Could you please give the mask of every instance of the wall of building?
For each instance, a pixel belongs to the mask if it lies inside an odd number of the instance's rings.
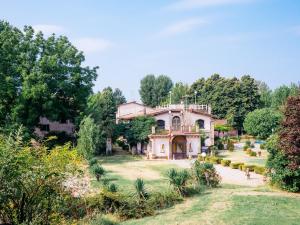
[[[36,127],[35,130],[35,134],[40,137],[43,137],[52,131],[59,132],[64,132],[69,135],[73,135],[75,130],[75,125],[67,119],[66,123],[61,123],[56,121],[52,121],[48,120],[46,117],[41,117],[39,123],[39,125],[47,125],[49,126],[49,130],[43,130],[39,127]]]
[[[119,106],[118,108],[117,117],[124,116],[132,114],[139,114],[141,115],[145,113],[150,113],[154,111],[152,108],[145,106],[142,105],[137,103],[131,102],[133,103],[124,104]]]
[[[201,144],[200,137],[188,137],[187,135],[187,155],[190,156],[190,155],[192,156],[196,156],[200,152],[200,148]]]
[[[157,157],[168,157],[169,155],[170,146],[169,145],[169,138],[167,137],[165,138],[158,138],[152,139],[152,155],[155,155]],[[164,145],[164,151],[162,151],[162,145]]]
[[[209,131],[211,128],[211,117],[199,114],[188,112],[186,114],[186,121],[188,125],[192,125],[192,126],[196,125],[196,121],[200,119],[204,121],[204,130],[205,130]]]

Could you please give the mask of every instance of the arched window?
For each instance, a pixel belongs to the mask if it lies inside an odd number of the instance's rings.
[[[172,126],[173,130],[180,130],[181,122],[180,121],[180,117],[176,116],[174,118],[173,116],[172,122]]]
[[[165,130],[165,121],[163,120],[157,120],[157,129],[160,130]]]
[[[196,121],[197,124],[200,129],[204,129],[205,128],[205,124],[204,120],[200,119]]]

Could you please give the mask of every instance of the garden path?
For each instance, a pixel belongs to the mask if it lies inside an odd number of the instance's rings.
[[[249,179],[245,176],[245,172],[235,169],[231,169],[230,167],[226,167],[219,165],[214,165],[217,171],[220,175],[222,178],[222,183],[232,184],[245,186],[256,187],[264,185],[263,176],[255,173],[251,172],[250,179]],[[183,168],[190,168],[192,164],[192,160],[169,160],[168,162],[176,165]]]

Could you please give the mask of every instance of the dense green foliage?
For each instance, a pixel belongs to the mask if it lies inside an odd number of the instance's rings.
[[[136,145],[139,142],[143,143],[147,143],[149,138],[148,137],[151,133],[151,129],[156,123],[154,118],[152,117],[145,116],[141,116],[136,118],[135,118],[131,121],[128,123],[122,123],[118,125],[118,128],[123,131],[118,132],[123,135],[126,139],[128,143],[132,146]]]
[[[188,85],[181,82],[178,82],[177,84],[176,82],[171,91],[171,104],[179,104],[183,101],[185,100],[185,96],[187,96],[189,90],[189,86]],[[166,101],[168,104],[170,100],[168,99],[166,99]]]
[[[272,180],[270,180],[272,184],[284,189],[288,191],[296,192],[300,190],[300,173],[299,168],[297,169],[292,169],[288,167],[288,166],[290,162],[286,154],[280,149],[278,145],[279,141],[279,136],[277,135],[272,135],[267,141],[266,145],[267,151],[268,149],[269,154],[266,166],[269,170],[267,174],[270,178]]]
[[[173,82],[172,81],[168,76],[162,75],[156,77],[153,75],[148,75],[141,80],[140,88],[139,92],[141,97],[142,102],[146,105],[153,107],[157,106],[163,102],[169,96],[169,92],[170,92],[173,86]]]
[[[244,128],[247,133],[261,139],[265,139],[269,137],[271,134],[277,130],[279,126],[282,119],[282,117],[281,113],[275,110],[268,108],[264,108],[262,109],[258,109],[251,112],[247,114],[247,115],[244,122]]]
[[[65,218],[64,210],[66,199],[73,199],[64,187],[64,183],[68,177],[79,174],[81,159],[75,150],[71,149],[69,145],[54,148],[51,151],[38,143],[34,143],[29,146],[24,145],[21,138],[21,131],[16,134],[8,137],[0,136],[0,220],[2,223],[15,224],[56,224],[60,221]]]
[[[281,129],[279,133],[280,140],[279,144],[280,148],[285,153],[289,160],[289,165],[288,165],[291,170],[298,171],[300,176],[300,94],[298,91],[298,96],[294,97],[289,97],[286,103],[284,113],[285,118],[282,124]],[[300,185],[299,187],[300,190]],[[299,183],[300,184],[300,180]]]
[[[1,82],[0,87],[0,123],[4,128],[8,128],[14,124],[22,124],[27,128],[32,129],[38,122],[40,116],[44,116],[51,120],[59,121],[69,119],[76,122],[79,121],[80,112],[84,111],[87,99],[92,91],[93,81],[97,78],[96,68],[82,67],[85,59],[83,53],[78,51],[65,36],[54,37],[55,35],[45,38],[41,32],[35,33],[31,26],[25,27],[23,32],[5,22],[0,21],[0,78]]]
[[[230,125],[240,130],[242,126],[246,114],[254,110],[259,107],[260,103],[260,97],[258,91],[258,87],[254,79],[249,76],[244,76],[240,79],[234,78],[230,78],[232,79],[222,77],[217,74],[215,74],[207,79],[202,78],[198,80],[192,84],[190,89],[190,93],[191,99],[195,91],[197,91],[197,102],[201,104],[208,104],[212,106],[212,113],[219,118],[227,118]]]
[[[96,127],[94,130],[89,129],[97,134],[96,143],[94,150],[94,154],[100,154],[105,153],[106,149],[106,142],[107,138],[115,139],[117,134],[115,120],[116,122],[116,117],[117,105],[122,104],[127,101],[126,100],[122,93],[118,88],[113,91],[110,87],[103,89],[103,91],[90,96],[88,100],[87,107],[85,114],[93,119],[94,123]],[[91,132],[90,136],[93,137],[93,135]]]
[[[79,153],[87,159],[88,159],[92,158],[95,154],[99,152],[99,137],[100,131],[99,126],[95,124],[94,120],[89,116],[83,119],[80,124],[80,128],[78,134],[78,139],[77,148]]]
[[[289,98],[285,107],[284,114],[285,117],[280,130],[279,135],[274,135],[269,138],[267,144],[266,142],[266,147],[269,153],[268,161],[267,162],[267,166],[270,170],[268,174],[270,177],[272,183],[286,190],[294,192],[299,192],[300,190],[300,133],[299,129],[300,125],[300,97],[298,96],[296,97],[291,97]]]

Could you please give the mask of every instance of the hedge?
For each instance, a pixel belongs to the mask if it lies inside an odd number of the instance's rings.
[[[222,159],[217,157],[212,157],[209,159],[209,163],[210,162],[214,164],[220,164]]]
[[[238,162],[234,163],[230,163],[230,167],[233,169],[239,169],[240,164],[241,165],[244,165],[244,163],[241,163]]]
[[[254,170],[256,166],[254,165],[242,165],[242,170],[245,171],[246,171],[246,170],[248,167],[250,172],[254,172]]]
[[[258,174],[264,175],[266,170],[265,167],[260,166],[256,166],[254,169],[254,171],[257,175]]]
[[[232,160],[227,160],[223,159],[222,161],[221,159],[221,165],[224,166],[228,167],[230,165],[231,161]]]

